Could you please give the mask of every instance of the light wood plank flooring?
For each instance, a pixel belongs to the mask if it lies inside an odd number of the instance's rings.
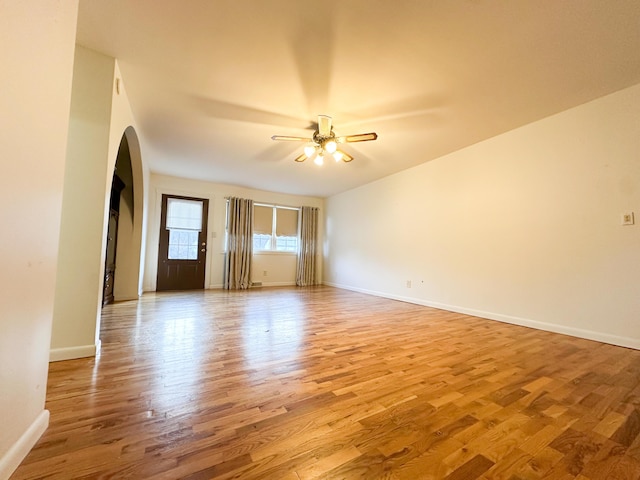
[[[146,294],[141,300],[106,306],[103,313],[101,354],[97,357],[51,364],[47,406],[51,413],[51,426],[11,479],[267,479],[284,480],[329,479],[639,479],[640,471],[640,351],[530,329],[332,288],[316,287],[182,293]]]

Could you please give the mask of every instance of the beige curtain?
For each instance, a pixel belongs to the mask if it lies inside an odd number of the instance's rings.
[[[228,201],[227,212],[227,246],[225,258],[225,268],[224,285],[225,289],[248,289],[251,285],[251,271],[253,236],[253,200],[230,197]]]
[[[319,209],[315,207],[302,207],[300,212],[301,216],[300,227],[300,242],[297,261],[296,285],[301,286],[317,285],[316,272],[316,260],[318,248],[317,232],[318,230],[318,213]]]

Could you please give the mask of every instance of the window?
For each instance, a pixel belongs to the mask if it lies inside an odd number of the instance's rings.
[[[176,198],[167,198],[166,228],[169,232],[168,259],[177,260],[197,260],[198,256],[198,244],[199,234],[202,229],[202,220],[203,202]]]
[[[295,208],[277,206],[260,204],[254,204],[254,223],[253,246],[254,251],[266,251],[297,252],[298,244],[298,215],[299,209]]]

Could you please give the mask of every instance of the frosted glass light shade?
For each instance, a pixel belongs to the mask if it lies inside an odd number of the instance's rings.
[[[333,140],[329,140],[324,144],[324,148],[328,153],[333,154],[337,149],[337,143]]]
[[[308,158],[309,158],[315,153],[316,149],[317,148],[313,145],[308,145],[304,147],[304,152],[307,157]]]

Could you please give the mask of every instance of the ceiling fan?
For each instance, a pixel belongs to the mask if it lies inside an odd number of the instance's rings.
[[[342,161],[347,162],[351,162],[354,158],[347,153],[337,149],[339,143],[350,143],[377,140],[377,133],[370,133],[358,134],[338,137],[333,133],[332,118],[326,115],[318,115],[318,121],[317,128],[311,138],[281,135],[273,135],[271,140],[309,142],[304,148],[304,153],[294,159],[297,162],[303,162],[308,158],[313,158],[316,165],[322,165],[326,154],[332,155],[336,162]]]

